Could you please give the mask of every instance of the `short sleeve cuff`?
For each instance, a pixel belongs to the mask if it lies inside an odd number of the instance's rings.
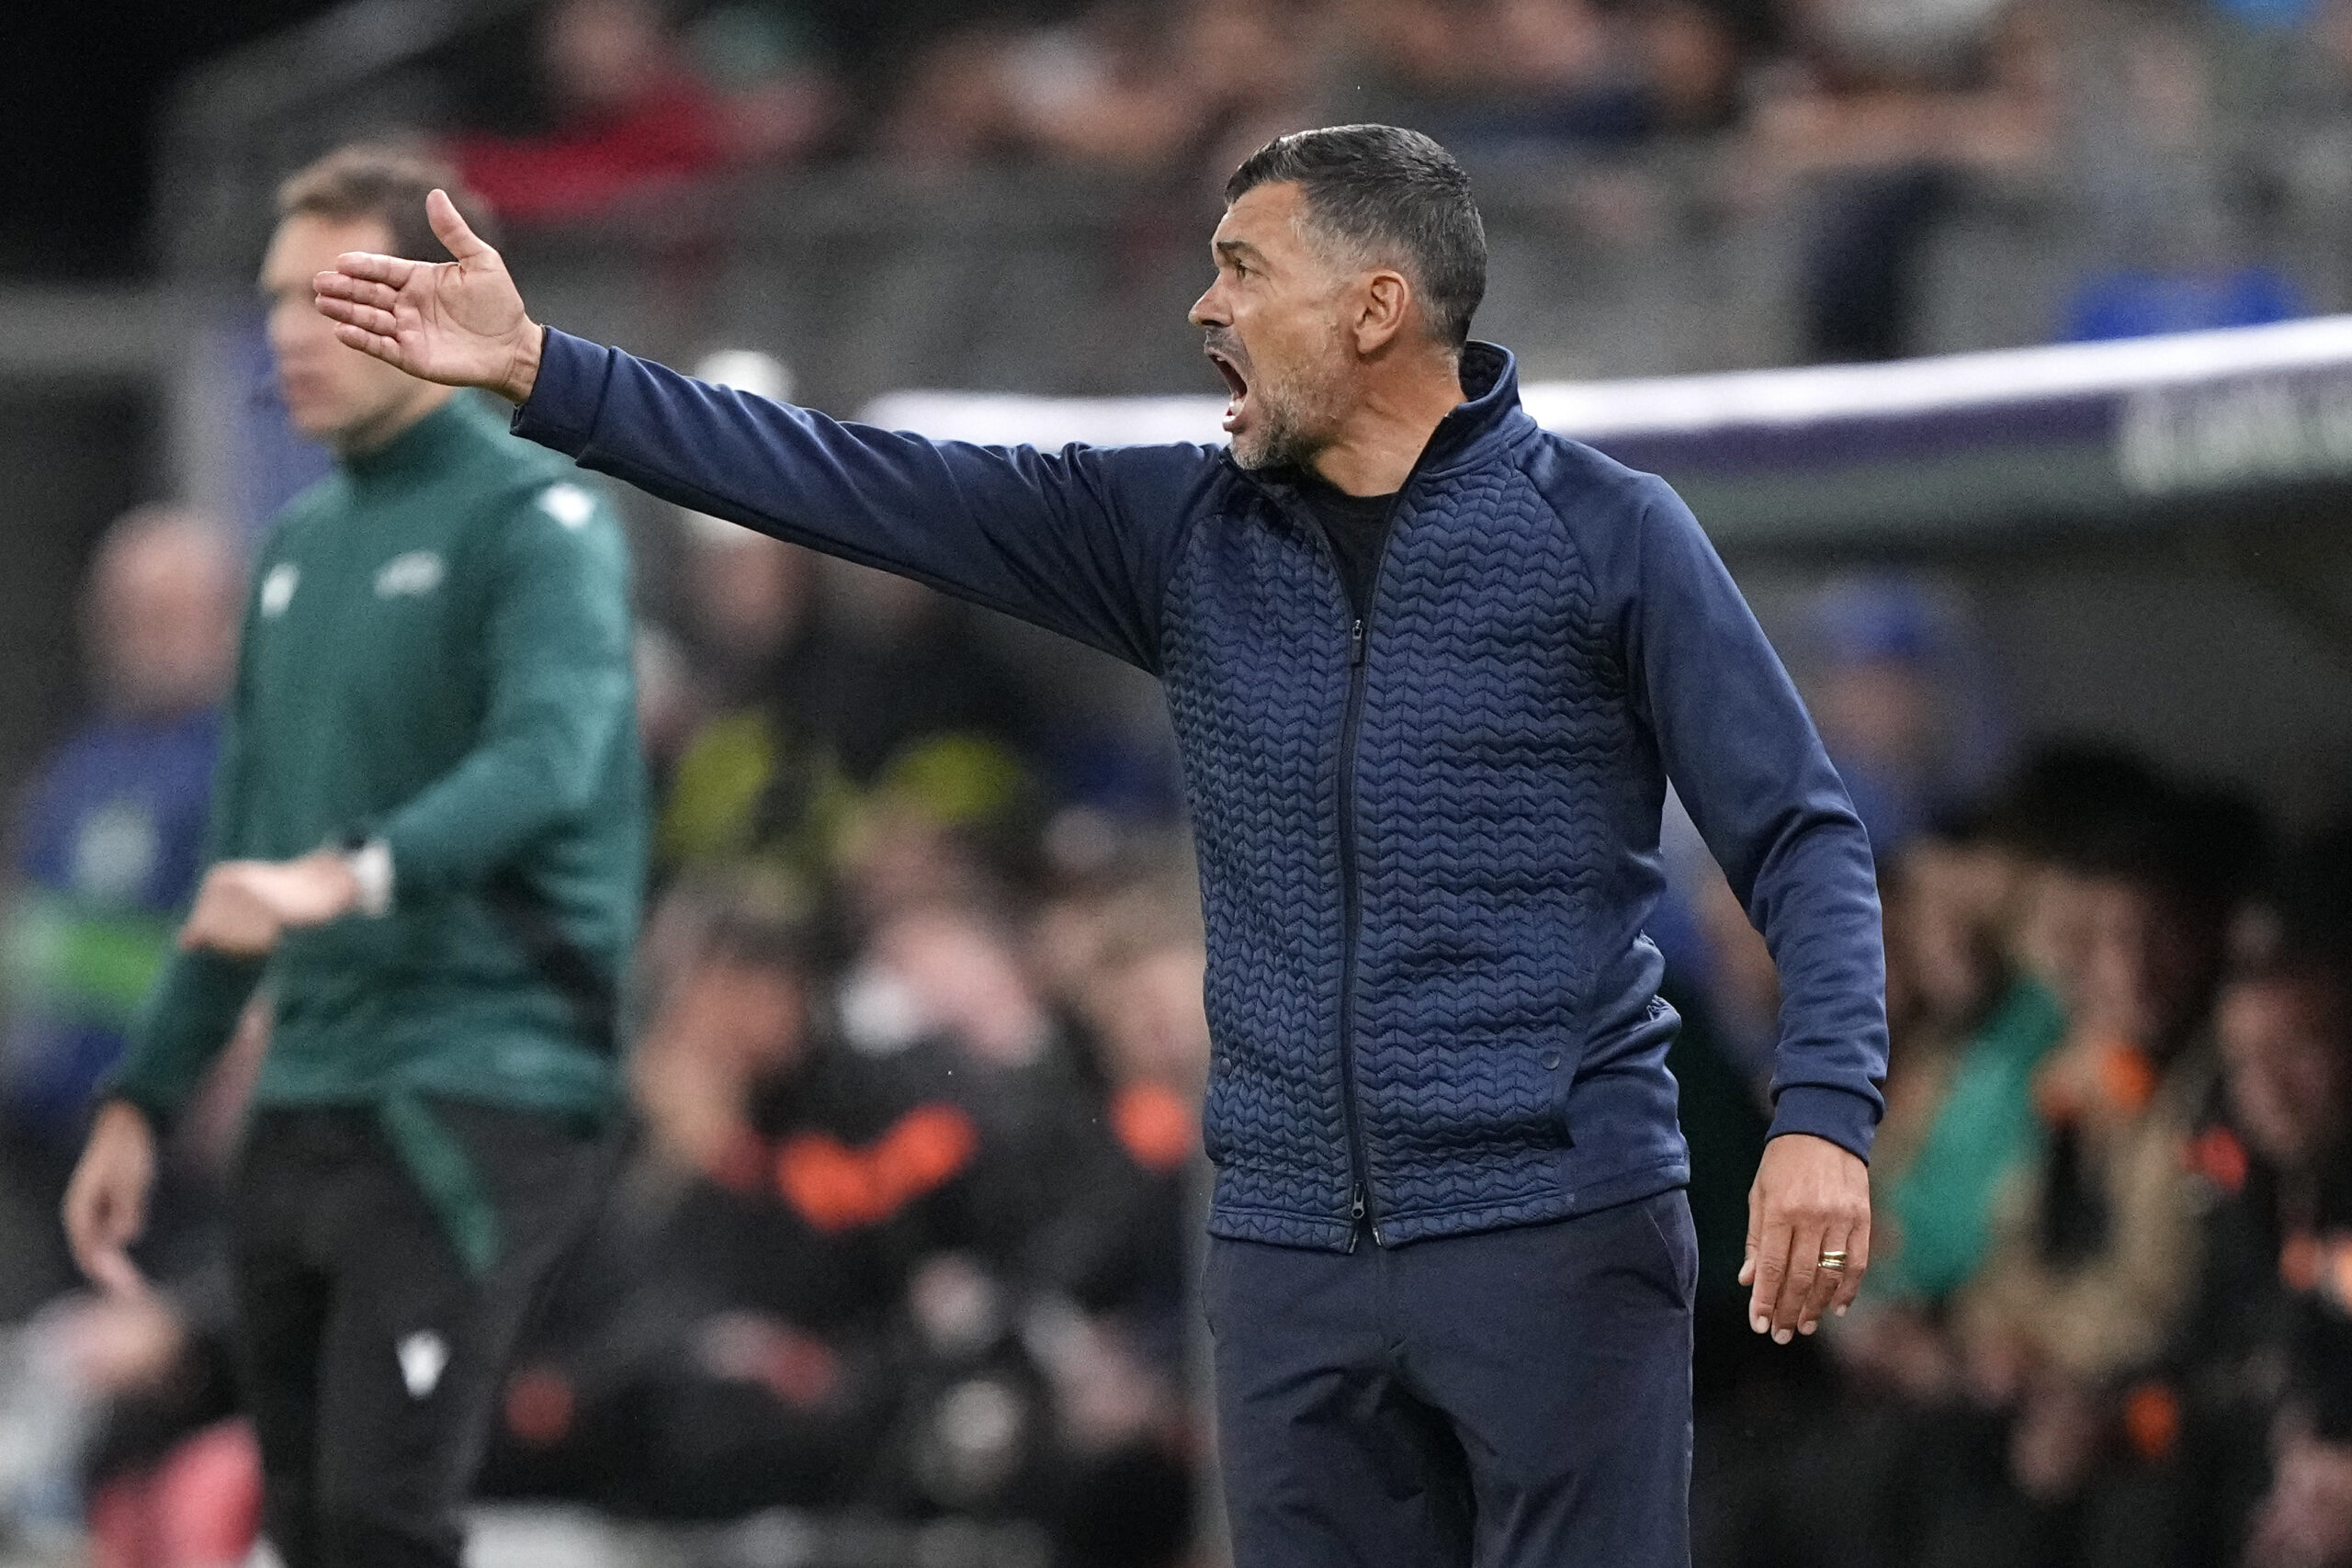
[[[1880,1112],[1878,1103],[1870,1097],[1825,1086],[1795,1085],[1780,1091],[1768,1137],[1776,1137],[1789,1134],[1805,1134],[1827,1140],[1868,1163]]]

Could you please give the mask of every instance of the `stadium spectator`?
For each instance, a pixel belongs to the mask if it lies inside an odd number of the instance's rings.
[[[466,179],[496,210],[520,220],[554,221],[590,218],[628,197],[660,191],[744,162],[786,160],[804,154],[827,132],[837,108],[830,79],[800,62],[780,62],[778,75],[729,96],[700,77],[656,0],[560,0],[542,17],[537,54],[556,120],[543,135],[519,139],[479,135],[458,139],[452,149]]]
[[[1133,175],[1192,175],[1300,119],[1312,107],[1321,30],[1317,6],[1295,0],[1260,5],[1242,0],[1190,0],[1164,8],[1105,0],[1059,26],[1021,33],[973,28],[948,33],[925,51],[884,131],[885,147],[915,166],[953,166],[986,159],[1033,159]]]
[[[100,1568],[209,1568],[243,1559],[258,1533],[259,1461],[233,1386],[231,1291],[220,1247],[220,1208],[253,1080],[268,1038],[267,1017],[255,1008],[243,1018],[236,1040],[168,1144],[158,1213],[140,1256],[156,1288],[130,1294],[73,1291],[51,1300],[0,1346],[0,1541],[15,1531],[40,1546],[79,1513],[85,1516],[92,1556]]]
[[[159,508],[130,513],[107,530],[92,564],[82,616],[85,658],[97,710],[47,758],[31,781],[13,836],[16,863],[5,913],[5,1032],[0,1034],[0,1240],[11,1259],[0,1289],[0,1322],[17,1316],[74,1279],[53,1218],[84,1134],[94,1089],[120,1057],[132,1010],[164,964],[175,919],[193,893],[224,698],[232,671],[242,567],[228,534],[196,514]]]
[[[1977,172],[2009,172],[2036,166],[2049,155],[2055,94],[2050,42],[2038,12],[1989,0],[1953,5],[1871,4],[1866,0],[1810,0],[1789,7],[1787,20],[1794,48],[1766,85],[1734,169],[1737,198],[1761,205],[1798,202],[1805,247],[1800,283],[1804,355],[1825,361],[1876,360],[1917,351],[1914,302],[1919,258],[1959,175]]]
[[[664,873],[757,854],[778,859],[780,873],[806,879],[819,856],[797,833],[809,819],[820,757],[800,710],[804,686],[791,678],[791,664],[809,634],[813,610],[813,558],[799,548],[686,513],[679,566],[684,587],[679,638],[691,656],[692,718],[684,727],[668,787],[657,805],[656,864]]]
[[[1644,28],[1631,26],[1590,0],[1374,0],[1361,17],[1372,77],[1367,115],[1417,125],[1474,156],[1567,146],[1620,147],[1645,136],[1660,120],[1641,52],[1643,44],[1680,42],[1701,18],[1657,10],[1643,14]]]
[[[2134,1396],[2186,1317],[2198,1269],[2197,1189],[2191,1178],[2194,1132],[2215,1072],[2208,1027],[2230,923],[2263,863],[2259,829],[2233,803],[2165,792],[2071,852],[2089,888],[2082,962],[2067,998],[2067,1037],[2035,1070],[2033,1097],[2044,1151],[2035,1169],[2003,1193],[1985,1263],[1955,1308],[1973,1386],[2011,1408],[2008,1472],[2021,1498],[2045,1508],[2083,1499],[2091,1517],[2120,1509],[2154,1529],[2151,1510],[2120,1502],[2149,1491],[2176,1438],[2175,1423],[2150,1416]],[[2130,1553],[2143,1549],[2136,1533],[2109,1525],[2097,1550]]]
[[[2305,314],[2301,290],[2272,257],[2248,243],[2251,189],[2232,143],[2220,80],[2226,64],[2206,17],[2161,8],[2100,7],[2092,25],[2075,24],[2068,39],[2070,81],[2062,165],[2082,211],[2093,262],[2059,306],[2058,334],[2068,340],[2091,341],[2271,322]],[[2292,95],[2291,73],[2275,69],[2278,87]],[[2304,51],[2304,69],[2325,51]]]
[[[2326,1364],[2347,1348],[2329,1343],[2331,1324],[2349,1321],[2306,1259],[2324,1253],[2324,1236],[2344,1225],[2352,1146],[2352,998],[2346,955],[2301,931],[2274,936],[2245,958],[2217,1008],[2221,1089],[2191,1146],[2191,1166],[2202,1189],[2201,1265],[2193,1303],[2157,1381],[2139,1396],[2178,1413],[2181,1451],[2167,1475],[2187,1562],[2330,1561],[2309,1539],[2329,1528],[2328,1489],[2308,1483],[2326,1472],[2327,1449],[2352,1439],[2330,1394]],[[2352,1509],[2333,1514],[2335,1529],[2352,1526]],[[2259,1529],[2263,1538],[2248,1554],[2248,1532]]]

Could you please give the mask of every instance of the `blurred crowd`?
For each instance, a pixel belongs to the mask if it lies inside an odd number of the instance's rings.
[[[1715,1562],[1905,1564],[2223,1564],[2308,1568],[2352,1562],[2352,831],[2281,838],[2246,801],[2168,779],[2138,757],[2096,745],[2035,750],[1988,798],[1935,813],[1882,852],[1894,1041],[1888,1111],[1873,1162],[1873,1266],[1862,1300],[1811,1359],[1761,1368],[1751,1351],[1718,1384],[1702,1425],[1714,1467],[1700,1490]]]
[[[485,1488],[660,1521],[721,1521],[785,1507],[810,1517],[1021,1522],[1058,1562],[1105,1567],[1191,1562],[1207,1421],[1188,1291],[1203,1194],[1196,1108],[1208,1065],[1197,914],[1163,736],[1071,699],[1001,628],[920,588],[684,513],[658,517],[640,654],[643,737],[661,784],[655,896],[633,995],[633,1124],[608,1201],[513,1373]],[[2252,806],[2098,744],[2006,747],[1952,613],[1911,583],[1864,579],[1823,589],[1791,650],[1882,856],[1894,1040],[1869,1285],[1853,1315],[1786,1349],[1748,1334],[1736,1281],[1778,1006],[1770,959],[1685,824],[1668,823],[1674,897],[1656,925],[1686,1030],[1674,1047],[1701,1240],[1697,1560],[1704,1566],[2352,1565],[2352,826],[2290,833]],[[118,523],[94,560],[84,618],[96,708],[25,790],[11,841],[0,1134],[0,1542],[91,1540],[101,1568],[198,1568],[238,1560],[254,1533],[257,1480],[220,1343],[225,1302],[211,1206],[266,1024],[254,1017],[182,1127],[142,1261],[158,1288],[132,1301],[78,1289],[52,1216],[97,1081],[188,889],[239,579],[231,541],[198,517],[148,510]]]
[[[1804,352],[1827,361],[1895,356],[1917,335],[1910,302],[1926,236],[1969,187],[2059,197],[2088,216],[2089,254],[2053,333],[2089,339],[2287,319],[2304,310],[2297,286],[2253,236],[2279,212],[2337,205],[2352,191],[2352,4],[2345,0],[1007,0],[877,6],[808,0],[548,0],[519,70],[538,90],[491,96],[505,107],[495,130],[448,127],[470,183],[513,220],[583,220],[730,171],[853,159],[937,181],[992,165],[1039,167],[1192,207],[1269,135],[1322,122],[1387,119],[1430,131],[1477,169],[1540,168],[1542,198],[1590,232],[1634,243],[1768,209],[1792,212],[1802,238]]]

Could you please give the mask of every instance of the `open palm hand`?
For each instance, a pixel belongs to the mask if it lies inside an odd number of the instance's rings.
[[[520,403],[537,378],[540,337],[499,254],[472,232],[445,193],[435,189],[427,199],[427,220],[456,260],[436,264],[367,253],[348,253],[313,280],[317,308],[335,323],[339,340],[420,378],[448,385],[485,388]]]

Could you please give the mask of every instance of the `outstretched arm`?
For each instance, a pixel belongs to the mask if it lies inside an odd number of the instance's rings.
[[[825,552],[899,573],[1076,638],[1150,671],[1158,666],[1160,601],[1184,525],[1218,468],[1215,448],[1178,446],[1048,452],[946,442],[853,424],[701,381],[533,323],[502,263],[436,192],[428,215],[457,261],[437,265],[354,253],[314,279],[318,303],[345,342],[425,379],[489,389],[521,404],[515,431],[662,498]]]

